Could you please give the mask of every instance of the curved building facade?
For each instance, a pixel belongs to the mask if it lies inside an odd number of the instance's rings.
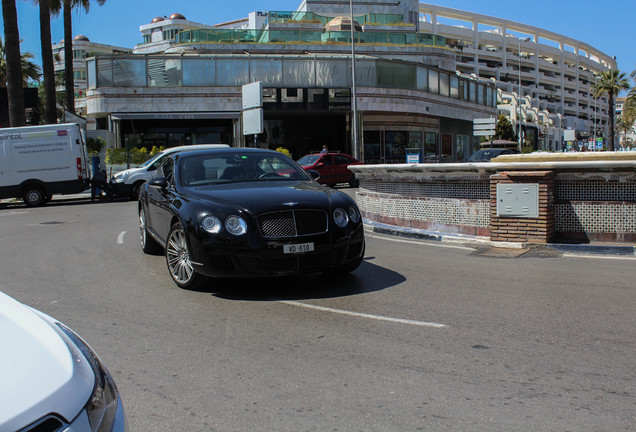
[[[557,72],[542,64],[528,73],[521,67],[524,98],[514,98],[513,55],[508,36],[502,37],[502,73],[483,64],[491,48],[482,53],[479,19],[471,35],[460,27],[442,25],[437,19],[439,8],[432,11],[416,1],[388,2],[376,0],[353,1],[353,33],[348,0],[305,0],[296,11],[253,12],[246,18],[214,25],[194,23],[175,13],[164,19],[149,17],[149,23],[139,27],[145,39],[130,55],[101,55],[87,60],[88,88],[86,100],[88,115],[97,119],[99,127],[113,131],[119,146],[165,146],[218,142],[239,146],[284,147],[297,157],[328,145],[330,149],[351,153],[368,163],[405,163],[409,154],[424,162],[464,161],[480,144],[480,138],[473,135],[473,120],[494,117],[509,105],[508,114],[531,137],[534,124],[537,137],[528,140],[534,148],[541,148],[538,136],[544,125],[555,138],[572,116],[575,123],[589,118],[589,78],[603,68],[592,69],[577,51],[576,72]],[[263,134],[243,137],[241,86],[257,81],[263,84]],[[562,89],[557,102],[543,93]],[[548,73],[559,76],[548,91]],[[572,84],[575,89],[575,101],[570,104]],[[543,115],[544,121],[531,117],[534,112]],[[576,77],[575,85],[570,83],[571,73]],[[544,52],[535,46],[534,55]],[[465,32],[462,40],[456,32]],[[554,119],[559,119],[558,131]]]
[[[499,92],[499,109],[510,118],[516,127],[519,123],[540,135],[548,130],[554,131],[553,137],[546,136],[543,145],[548,149],[560,149],[560,138],[564,129],[574,130],[578,140],[585,140],[590,137],[607,134],[609,109],[606,98],[595,99],[591,89],[600,73],[608,69],[616,69],[616,59],[586,43],[544,29],[494,17],[429,4],[419,3],[420,30],[445,37],[449,46],[456,52],[456,69],[462,73],[495,80]]]

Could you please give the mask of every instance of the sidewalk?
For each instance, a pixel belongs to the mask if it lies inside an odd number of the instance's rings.
[[[486,237],[481,237],[458,234],[453,234],[429,231],[395,226],[383,224],[367,220],[364,220],[365,230],[376,233],[396,236],[413,239],[451,243],[461,244],[469,246],[487,246],[495,248],[523,249],[535,247],[544,245],[524,243],[494,242]],[[548,249],[552,249],[566,253],[607,255],[628,256],[636,256],[636,245],[632,244],[606,243],[596,243],[579,244],[548,243],[544,246]]]

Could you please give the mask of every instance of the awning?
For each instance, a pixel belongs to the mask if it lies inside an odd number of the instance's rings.
[[[110,117],[114,120],[187,120],[210,119],[236,119],[240,118],[241,112],[162,112],[148,113],[142,112],[140,113],[112,113]]]

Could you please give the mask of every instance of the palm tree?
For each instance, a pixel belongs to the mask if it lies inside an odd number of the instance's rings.
[[[34,0],[39,3],[40,23],[40,36],[42,56],[42,64],[44,83],[45,119],[45,123],[50,124],[57,124],[56,99],[55,76],[52,49],[51,32],[50,26],[51,12],[51,7],[50,0]]]
[[[593,88],[595,92],[595,98],[606,94],[608,95],[609,111],[609,134],[608,151],[614,151],[615,149],[614,141],[615,135],[614,98],[622,91],[630,88],[629,82],[625,74],[617,70],[606,70],[599,75],[599,78],[596,84]]]
[[[618,139],[621,144],[621,134],[623,137],[621,147],[625,147],[627,140],[627,134],[632,130],[632,123],[631,125],[624,115],[618,117],[616,124],[616,130],[619,136]]]
[[[27,86],[29,81],[39,81],[41,74],[41,69],[37,64],[32,61],[35,56],[30,52],[25,52],[21,54],[21,60],[22,82],[23,87]],[[5,47],[2,38],[0,38],[0,87],[7,87],[6,64]]]
[[[17,13],[15,0],[2,0],[4,32],[5,40],[6,73],[9,119],[10,126],[23,126],[25,123],[25,115],[24,94],[22,84],[22,74],[20,48],[20,40],[18,26]]]
[[[629,93],[623,106],[622,116],[625,122],[633,126],[636,121],[636,87],[631,89]]]
[[[627,96],[626,100],[623,106],[622,116],[625,122],[632,126],[633,126],[636,121],[636,86],[630,90]],[[629,75],[636,81],[636,70]]]
[[[72,21],[71,10],[74,8],[83,8],[87,14],[90,7],[90,0],[54,0],[58,2],[62,1],[63,5],[64,33],[65,82],[66,94],[66,105],[68,110],[74,113],[74,85],[73,62],[73,50]],[[104,4],[106,0],[96,0],[100,6]]]

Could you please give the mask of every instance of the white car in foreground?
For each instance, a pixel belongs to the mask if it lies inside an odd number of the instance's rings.
[[[82,339],[66,326],[41,312],[31,308],[0,292],[0,431],[39,432],[93,432],[128,431],[127,424],[121,399],[112,378],[95,353]]]

